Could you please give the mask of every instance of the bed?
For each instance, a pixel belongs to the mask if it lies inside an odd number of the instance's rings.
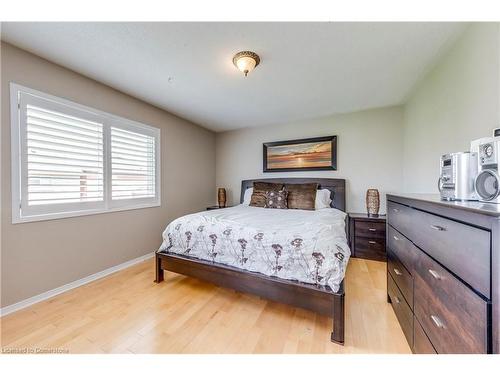
[[[345,205],[345,179],[286,178],[280,179],[242,180],[240,203],[242,203],[246,189],[252,187],[255,181],[287,183],[318,183],[320,189],[328,189],[332,200],[331,207],[315,211],[267,209],[240,204],[234,207],[186,215],[175,220],[168,225],[163,234],[163,242],[156,254],[156,282],[163,282],[163,271],[166,270],[194,277],[236,290],[255,294],[268,299],[307,309],[333,318],[332,342],[344,344],[344,276],[350,253],[347,243]]]

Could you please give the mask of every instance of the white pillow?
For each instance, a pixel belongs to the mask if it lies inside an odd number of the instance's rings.
[[[326,208],[330,208],[330,205],[332,201],[330,198],[330,194],[331,194],[330,190],[326,189],[320,189],[316,191],[315,204],[315,208],[316,210]]]
[[[253,193],[253,186],[252,188],[248,188],[246,189],[244,194],[243,203],[241,204],[249,206],[250,205],[251,197]]]

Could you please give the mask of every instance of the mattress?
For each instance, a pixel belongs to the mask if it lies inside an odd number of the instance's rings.
[[[344,277],[350,254],[345,231],[345,213],[332,207],[313,211],[290,209],[286,210],[261,208],[243,205],[233,207],[196,213],[180,217],[169,224],[163,233],[163,241],[158,253],[170,253],[226,265],[283,279],[330,287],[336,293]]]

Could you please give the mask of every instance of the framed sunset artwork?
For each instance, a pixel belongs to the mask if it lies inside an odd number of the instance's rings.
[[[294,171],[337,170],[337,136],[328,136],[322,137],[263,143],[263,172]]]

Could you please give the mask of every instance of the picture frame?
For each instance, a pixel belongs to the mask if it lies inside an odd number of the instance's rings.
[[[263,172],[279,172],[304,171],[337,170],[337,135],[329,136],[300,139],[272,142],[263,143]]]

